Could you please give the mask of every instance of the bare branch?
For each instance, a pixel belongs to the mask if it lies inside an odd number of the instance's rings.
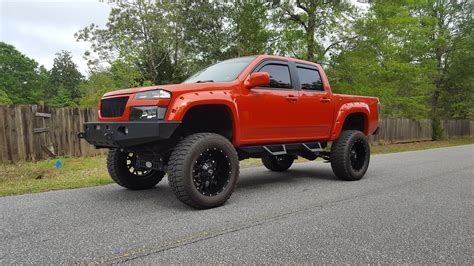
[[[300,0],[297,0],[296,3],[298,8],[302,9],[303,10],[307,13],[309,13],[309,9],[302,4]]]
[[[290,10],[286,8],[285,7],[285,12],[286,12],[290,19],[290,20],[294,21],[298,23],[307,31],[307,26],[303,20],[302,19],[300,15],[296,14],[295,14]]]
[[[342,43],[350,41],[358,38],[360,36],[354,36],[352,37],[346,38],[333,43],[328,46],[323,53],[322,56],[323,57],[325,56],[327,52],[328,52],[336,46]]]

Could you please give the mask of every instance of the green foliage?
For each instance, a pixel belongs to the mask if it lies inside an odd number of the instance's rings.
[[[6,92],[0,87],[0,105],[9,105],[13,104],[13,103]]]
[[[164,84],[174,81],[175,75],[175,70],[177,61],[172,58],[173,52],[178,53],[176,49],[182,41],[181,33],[176,22],[171,19],[177,11],[175,3],[166,3],[141,0],[135,1],[118,1],[112,8],[107,24],[107,28],[101,29],[97,25],[93,24],[83,29],[76,34],[77,40],[88,41],[92,43],[92,51],[99,55],[99,61],[89,58],[89,62],[93,64],[103,61],[112,64],[118,60],[141,71],[144,79],[139,81],[150,80],[157,84]]]
[[[70,52],[66,51],[62,51],[56,54],[57,56],[54,60],[53,66],[49,73],[50,75],[51,89],[46,92],[48,96],[54,99],[63,99],[67,102],[77,103],[81,96],[79,85],[83,77],[79,71],[76,64],[72,60],[72,56]],[[58,103],[50,103],[55,105]],[[68,99],[64,98],[67,97]]]
[[[183,1],[180,5],[179,18],[181,21],[181,28],[183,31],[183,39],[184,43],[183,48],[183,61],[191,63],[191,72],[195,72],[201,68],[210,64],[226,58],[233,57],[232,50],[230,46],[231,31],[229,27],[225,27],[225,23],[229,22],[229,9],[226,8],[226,4],[219,1],[209,2],[211,1]],[[188,14],[194,14],[191,16]]]
[[[85,53],[91,71],[84,81],[68,52],[59,53],[52,70],[48,71],[7,44],[0,44],[0,101],[18,103],[34,103],[45,100],[56,106],[74,105],[95,106],[104,93],[115,89],[181,82],[188,76],[210,64],[233,57],[265,53],[283,55],[321,62],[325,68],[334,92],[380,97],[384,116],[433,119],[433,139],[442,137],[441,120],[447,118],[474,119],[474,30],[472,1],[462,0],[374,0],[364,9],[358,9],[347,0],[334,1],[304,0],[278,2],[253,0],[245,1],[136,1],[114,1],[106,26],[102,29],[93,23],[76,34],[76,40],[91,42],[91,50]]]
[[[52,98],[47,101],[48,106],[55,107],[62,107],[77,106],[77,104],[75,101],[71,99],[70,94],[61,84],[56,90],[55,94]]]
[[[155,84],[177,83],[182,81],[188,76],[210,64],[222,60],[242,55],[255,54],[274,51],[270,48],[272,34],[269,28],[270,20],[268,8],[271,4],[258,1],[249,1],[230,3],[218,1],[186,1],[168,2],[139,0],[130,2],[124,1],[118,2],[114,5],[110,14],[106,28],[100,28],[94,23],[75,34],[78,41],[87,41],[92,43],[91,50],[100,57],[96,59],[91,57],[92,53],[86,52],[92,69],[101,62],[106,62],[113,66],[114,62],[122,62],[126,67],[139,70],[141,74],[133,78],[139,85],[148,80]]]
[[[102,72],[96,72],[92,73],[88,80],[81,83],[80,88],[81,92],[84,96],[80,99],[80,106],[89,107],[96,107],[102,95],[117,88],[116,81],[114,81],[112,74],[104,71]]]
[[[110,68],[110,72],[112,76],[116,88],[124,88],[137,87],[143,84],[144,80],[143,73],[137,67],[132,64],[117,60],[112,63]],[[92,71],[92,76],[96,73]]]
[[[418,39],[423,38],[424,31],[420,31],[415,25],[416,20],[404,7],[392,2],[376,2],[368,12],[367,19],[361,20],[356,24],[354,29],[357,36],[365,36],[356,40],[348,49],[333,57],[328,74],[331,80],[333,89],[337,92],[375,96],[379,97],[383,106],[383,114],[389,116],[402,116],[410,118],[422,118],[427,116],[428,112],[426,104],[428,96],[427,92],[433,88],[430,77],[426,73],[431,70],[425,65],[419,62],[417,55],[421,52],[416,48]]]
[[[1,42],[0,43],[0,89],[9,97],[2,97],[3,101],[7,103],[11,102],[15,104],[28,104],[40,102],[44,97],[44,90],[47,85],[48,78],[42,70],[34,60],[27,57],[19,52],[11,45]]]
[[[271,22],[271,3],[262,1],[237,1],[230,10],[230,18],[234,26],[230,31],[235,41],[236,56],[243,56],[270,53],[272,53],[275,49],[271,46],[276,37],[276,33],[270,30]]]
[[[324,61],[334,54],[338,53],[343,47],[349,44],[359,36],[352,34],[351,26],[354,22],[357,14],[355,7],[347,1],[337,1],[297,0],[296,3],[292,2],[284,2],[277,6],[274,19],[278,21],[278,31],[280,38],[278,42],[279,49],[284,53],[311,61]]]
[[[433,121],[433,139],[439,139],[442,135],[440,120],[444,118],[472,118],[473,94],[473,64],[472,5],[466,1],[374,1],[366,16],[357,22],[354,29],[359,38],[345,50],[332,58],[328,73],[335,91],[347,93],[373,95],[381,98],[384,115],[414,118],[423,118],[430,117]]]

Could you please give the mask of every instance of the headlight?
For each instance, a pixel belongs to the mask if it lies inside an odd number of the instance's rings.
[[[166,107],[154,106],[144,106],[140,107],[131,107],[129,120],[132,121],[141,120],[152,119],[159,120],[163,120],[165,116],[167,108]]]
[[[155,90],[151,91],[148,91],[137,93],[134,97],[135,100],[144,100],[163,99],[170,99],[171,97],[171,93],[167,91],[163,90]]]

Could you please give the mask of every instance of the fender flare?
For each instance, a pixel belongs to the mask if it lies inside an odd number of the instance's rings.
[[[353,102],[351,103],[345,103],[339,108],[331,134],[330,140],[336,140],[339,136],[341,132],[346,119],[350,115],[356,113],[362,113],[365,119],[364,128],[364,133],[366,136],[368,135],[369,127],[368,128],[370,113],[370,109],[367,103],[361,102]]]
[[[174,121],[182,121],[187,113],[190,109],[197,106],[208,105],[222,105],[228,108],[230,112],[232,127],[233,141],[234,143],[238,140],[240,135],[240,131],[237,125],[239,124],[239,119],[237,107],[235,101],[231,98],[231,94],[229,92],[219,91],[203,91],[199,92],[185,93],[180,95],[174,100],[170,104],[168,108],[167,116],[167,120]]]

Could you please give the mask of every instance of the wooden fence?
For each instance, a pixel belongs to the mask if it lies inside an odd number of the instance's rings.
[[[105,150],[97,150],[91,145],[77,137],[77,133],[83,130],[82,122],[97,121],[97,110],[93,108],[50,108],[46,106],[17,105],[15,106],[0,106],[0,162],[35,161],[56,156],[89,156],[103,154]],[[369,138],[373,142],[384,142],[392,143],[431,140],[431,120],[416,121],[403,118],[388,118],[381,121],[379,134]],[[442,121],[446,138],[474,137],[474,121],[462,120]]]
[[[95,121],[97,118],[97,110],[94,108],[50,108],[46,106],[26,105],[17,105],[15,106],[0,106],[0,162],[35,161],[56,156],[82,156],[97,155],[105,152],[97,149],[77,137],[77,133],[83,130],[82,123],[88,121]]]
[[[380,121],[379,126],[379,134],[370,136],[370,142],[392,143],[396,143],[431,140],[432,134],[432,129],[431,120],[427,119],[421,120],[412,120],[404,118],[385,118]],[[442,126],[444,130],[444,138],[470,137],[474,137],[474,121],[466,120],[442,120]]]

